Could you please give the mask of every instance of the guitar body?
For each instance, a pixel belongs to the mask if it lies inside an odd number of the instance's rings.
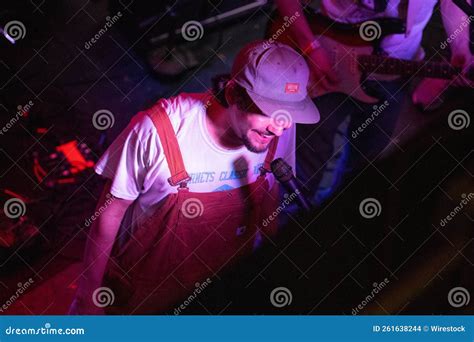
[[[343,44],[333,39],[323,35],[324,36],[317,36],[321,44],[325,49],[329,56],[335,73],[339,81],[337,84],[329,84],[325,87],[321,85],[321,82],[315,82],[310,86],[315,88],[311,91],[312,95],[321,96],[330,93],[338,92],[343,93],[365,103],[376,103],[380,100],[367,94],[364,90],[362,84],[364,77],[358,66],[357,56],[361,54],[371,54],[374,48],[370,46],[353,46]]]
[[[361,55],[370,55],[374,53],[375,49],[373,44],[362,39],[359,30],[360,24],[348,24],[336,22],[320,14],[311,13],[306,15],[313,33],[328,54],[335,73],[339,79],[339,83],[324,88],[320,82],[310,82],[309,91],[310,95],[314,97],[336,92],[343,93],[365,103],[375,103],[380,100],[371,96],[365,92],[362,85],[365,78],[359,67],[359,62],[357,57]],[[287,44],[298,50],[293,39],[289,36],[289,29],[278,35],[284,22],[282,18],[278,16],[271,23],[267,31],[267,37],[278,36],[277,41]],[[387,26],[392,25],[394,19],[378,19],[379,24]],[[381,76],[377,75],[377,80],[389,80],[394,79],[394,75],[385,75]],[[393,32],[398,30],[387,30]]]

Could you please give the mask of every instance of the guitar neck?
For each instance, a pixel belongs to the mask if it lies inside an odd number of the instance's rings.
[[[406,60],[374,55],[359,55],[358,60],[361,71],[368,72],[374,72],[380,74],[388,74],[405,76],[409,77],[415,75],[419,77],[428,77],[435,78],[450,79],[462,72],[461,68],[455,67],[448,63],[437,62],[415,61]]]

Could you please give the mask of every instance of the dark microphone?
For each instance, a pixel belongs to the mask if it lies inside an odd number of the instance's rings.
[[[308,212],[312,209],[310,204],[304,196],[303,192],[299,188],[298,184],[293,174],[292,167],[285,161],[281,158],[278,158],[271,162],[271,170],[275,177],[283,186],[289,193],[289,198],[296,196],[297,201],[301,208]]]

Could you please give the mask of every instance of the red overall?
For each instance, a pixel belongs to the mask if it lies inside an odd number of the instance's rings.
[[[275,210],[278,199],[278,185],[274,185],[270,194],[268,181],[265,177],[275,153],[278,141],[275,137],[268,150],[262,171],[255,182],[232,190],[207,193],[190,192],[185,183],[189,178],[185,169],[177,139],[167,114],[161,107],[154,106],[149,114],[158,132],[171,173],[169,181],[172,186],[179,186],[177,192],[167,196],[163,205],[152,214],[136,231],[124,247],[112,253],[104,283],[113,290],[115,297],[113,305],[105,309],[108,314],[152,314],[168,312],[174,308],[179,307],[183,300],[203,281],[230,266],[243,257],[251,254],[258,229],[267,237],[276,234],[276,221],[263,227],[262,222]]]

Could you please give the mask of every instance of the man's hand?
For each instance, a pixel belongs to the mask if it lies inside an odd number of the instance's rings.
[[[474,65],[474,61],[471,55],[465,56],[467,55],[454,55],[451,59],[451,63],[453,66],[462,68],[462,74],[456,77],[451,85],[454,86],[470,87],[474,87],[474,81],[468,78],[469,71]]]
[[[311,69],[315,74],[316,80],[320,80],[326,84],[335,84],[338,82],[337,75],[332,66],[331,60],[324,48],[320,47],[311,51],[311,52],[307,54],[308,62]]]
[[[303,1],[293,0],[276,0],[277,7],[282,17],[290,17],[297,13],[301,13],[290,27],[290,33],[297,46],[304,54],[311,71],[310,81],[311,83],[310,92],[310,96],[313,96],[314,90],[314,84],[318,84],[318,87],[328,88],[328,85],[337,83],[337,78],[332,66],[331,61],[323,47],[317,47],[308,49],[314,40],[315,37],[304,15],[303,7],[301,3]]]
[[[328,85],[333,85],[338,83],[339,81],[335,72],[332,67],[332,64],[329,56],[324,49],[325,48],[320,47],[313,50],[306,54],[307,61],[312,73],[313,81],[317,83],[324,88],[328,88]]]
[[[102,212],[93,223],[89,232],[84,255],[83,270],[80,277],[79,284],[75,298],[70,309],[70,314],[91,314],[89,315],[103,314],[103,309],[96,306],[93,299],[93,294],[96,289],[102,286],[103,278],[113,245],[123,217],[127,209],[133,201],[114,197],[110,192],[111,184],[110,179],[104,187],[101,197],[97,203],[96,212]]]
[[[412,94],[412,100],[414,104],[420,107],[424,110],[433,110],[439,107],[443,102],[443,97],[444,93],[448,88],[452,80],[425,78],[418,84]]]
[[[469,79],[468,78],[469,69],[473,67],[474,65],[472,56],[454,55],[451,59],[451,64],[456,67],[462,68],[464,74],[457,76],[452,80],[428,78],[423,79],[417,86],[412,95],[412,99],[413,103],[419,106],[424,110],[433,110],[437,108],[442,104],[445,91],[451,86],[458,87],[474,87],[474,81]]]

